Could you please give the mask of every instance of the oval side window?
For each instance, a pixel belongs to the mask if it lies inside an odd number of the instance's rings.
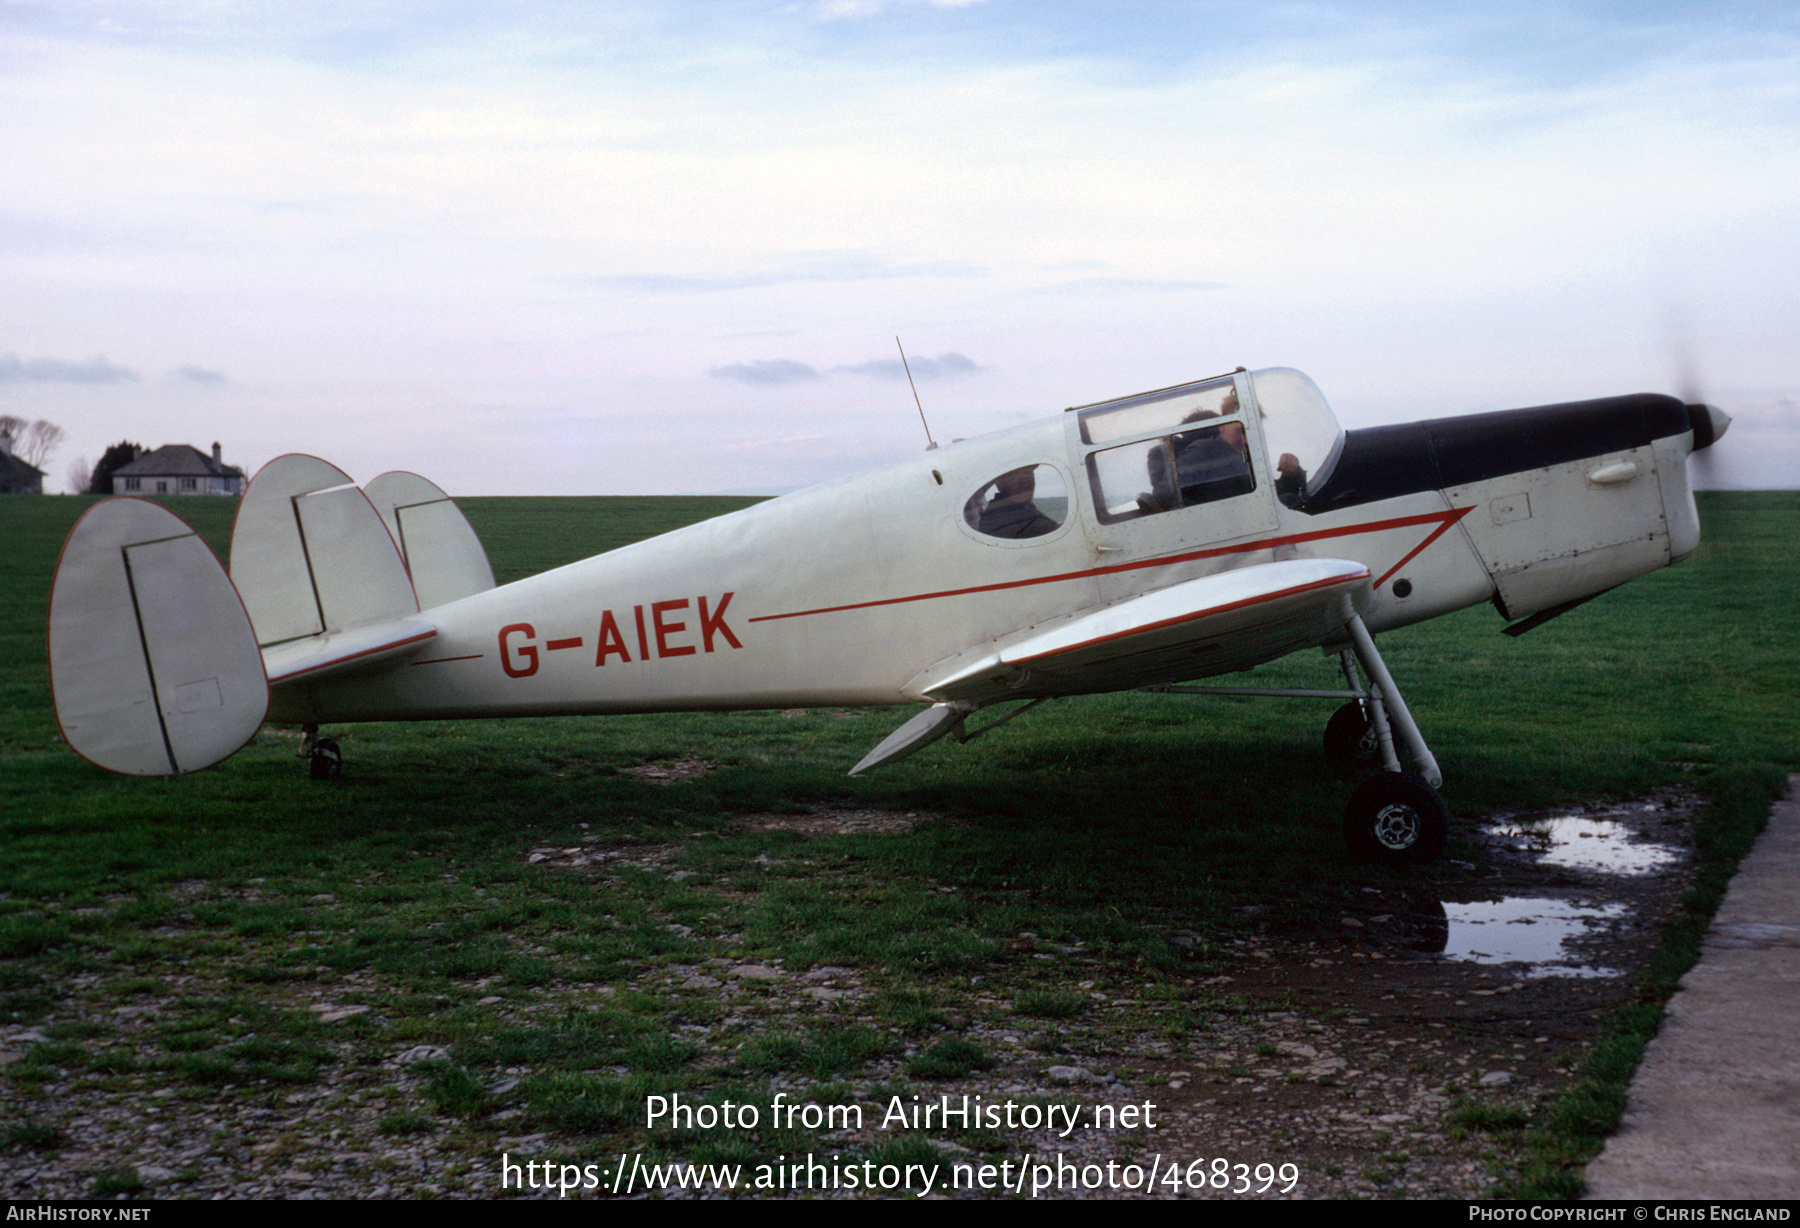
[[[1042,536],[1055,531],[1066,518],[1068,510],[1067,488],[1059,471],[1049,464],[1034,464],[1007,471],[983,485],[965,504],[964,517],[969,526],[979,533],[997,538],[1020,539]]]

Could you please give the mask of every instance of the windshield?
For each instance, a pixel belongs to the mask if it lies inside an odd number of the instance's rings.
[[[1281,491],[1283,501],[1297,506],[1322,487],[1342,448],[1344,434],[1322,393],[1308,376],[1291,368],[1257,370],[1248,377],[1260,414],[1264,442],[1274,471],[1282,476],[1277,486],[1288,485],[1292,493]]]

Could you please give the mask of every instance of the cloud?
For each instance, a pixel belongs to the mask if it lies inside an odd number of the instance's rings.
[[[968,7],[985,2],[985,0],[818,0],[813,9],[814,15],[821,20],[830,21],[874,17],[892,9],[915,7],[922,3],[930,8],[949,9]]]
[[[873,280],[926,277],[972,278],[985,275],[984,268],[952,260],[898,265],[871,253],[856,251],[799,253],[771,270],[730,272],[708,275],[658,274],[622,274],[578,275],[555,279],[566,284],[595,289],[650,293],[711,293],[798,283],[850,282]]]
[[[21,359],[14,353],[0,356],[0,383],[21,382],[55,382],[87,384],[134,382],[140,378],[135,371],[111,364],[103,357],[98,356],[85,362],[71,362],[47,358]]]
[[[1035,293],[1062,293],[1105,292],[1110,291],[1132,293],[1197,292],[1220,290],[1227,288],[1224,282],[1163,279],[1131,278],[1079,278],[1034,288]]]
[[[193,383],[211,385],[225,382],[226,378],[222,373],[208,369],[195,366],[187,365],[179,368],[173,373],[176,378]]]
[[[980,367],[966,356],[955,352],[946,352],[934,358],[923,356],[911,356],[908,360],[913,377],[919,379],[935,379],[956,377],[980,371]],[[892,379],[906,379],[907,370],[899,358],[874,360],[836,367],[835,371]]]
[[[789,359],[753,360],[753,361],[709,368],[708,375],[714,378],[727,379],[755,385],[777,385],[819,379],[819,372],[808,364]]]

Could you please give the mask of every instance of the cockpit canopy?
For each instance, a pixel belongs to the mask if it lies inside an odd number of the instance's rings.
[[[1289,368],[1274,368],[1220,377],[1075,408],[1075,452],[1067,472],[1088,492],[1096,521],[1108,525],[1210,506],[1206,521],[1220,535],[1270,528],[1275,522],[1274,500],[1303,512],[1326,484],[1344,446],[1345,435],[1321,393],[1307,376]],[[1021,465],[989,477],[966,497],[961,516],[968,531],[995,544],[1060,538],[1076,505],[1062,466],[1047,459]]]
[[[1262,473],[1282,502],[1299,509],[1323,485],[1342,448],[1344,435],[1322,394],[1307,376],[1291,369],[1275,368],[1162,389],[1078,409],[1080,441],[1087,448],[1086,465],[1099,521],[1113,523],[1252,493]],[[1252,460],[1258,448],[1267,453],[1266,465]]]

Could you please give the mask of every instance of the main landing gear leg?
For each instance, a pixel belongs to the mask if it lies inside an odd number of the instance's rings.
[[[341,777],[342,765],[342,751],[334,738],[318,736],[318,725],[308,724],[303,727],[303,737],[298,756],[308,760],[310,778],[316,780],[336,780]]]
[[[1369,709],[1386,770],[1364,783],[1353,796],[1344,815],[1345,835],[1354,856],[1398,866],[1431,861],[1441,854],[1447,838],[1448,811],[1437,789],[1442,783],[1441,773],[1361,618],[1352,612],[1346,622],[1358,663],[1370,679]],[[1415,776],[1401,772],[1393,735],[1396,730],[1419,774]]]
[[[1395,683],[1382,660],[1366,627],[1359,616],[1352,613],[1346,623],[1359,664],[1371,680],[1377,727],[1385,723],[1383,716],[1395,727],[1422,779],[1434,788],[1442,786],[1442,775]],[[1398,764],[1391,753],[1384,754],[1389,771],[1398,770]]]

